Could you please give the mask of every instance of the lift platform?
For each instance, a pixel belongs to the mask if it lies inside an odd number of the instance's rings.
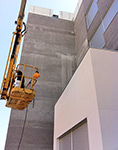
[[[28,105],[33,100],[35,96],[34,85],[36,84],[37,80],[37,79],[40,75],[37,68],[33,66],[22,64],[17,65],[17,67],[16,67],[18,55],[21,43],[21,40],[24,35],[25,35],[26,31],[26,26],[24,22],[23,23],[24,13],[25,9],[27,0],[22,0],[21,3],[20,12],[19,10],[18,20],[14,22],[17,24],[15,32],[13,32],[12,40],[11,43],[9,53],[3,78],[0,91],[1,99],[7,100],[6,105],[6,106],[11,108],[13,109],[17,109],[21,110],[25,109]],[[27,68],[30,69],[29,75],[25,74],[29,71],[26,71]]]
[[[22,110],[26,108],[31,101],[32,103],[32,101],[35,96],[35,91],[30,89],[25,89],[18,87],[14,87],[11,91],[11,93],[9,99],[7,100],[6,107],[9,107],[13,109],[17,109]]]
[[[7,107],[9,107],[13,109],[17,109],[22,110],[26,108],[30,102],[34,99],[36,91],[35,93],[34,88],[35,83],[36,85],[37,79],[40,75],[38,72],[38,68],[28,65],[24,64],[18,64],[17,68],[15,71],[15,73],[12,81],[10,82],[12,83],[9,90],[8,95],[6,106]],[[32,76],[26,76],[25,74],[25,70],[30,70],[30,72],[32,71],[32,73],[29,74],[32,74]],[[17,73],[19,69],[18,68],[23,68],[22,75],[18,75]],[[18,80],[20,82],[19,87],[15,87],[15,86],[19,86],[16,84]],[[22,84],[23,80],[25,80],[24,82],[25,85],[22,89]],[[20,78],[20,81],[17,79]]]

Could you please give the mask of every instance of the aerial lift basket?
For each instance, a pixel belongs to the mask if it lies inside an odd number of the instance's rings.
[[[38,68],[31,66],[23,64],[19,64],[17,67],[16,71],[15,69],[15,73],[13,79],[12,81],[11,79],[11,85],[10,90],[8,94],[8,98],[7,100],[6,107],[9,107],[13,109],[17,109],[22,110],[26,108],[30,102],[34,99],[35,95],[34,86],[36,83],[37,82],[36,77],[38,78],[40,76],[38,72]],[[17,78],[18,76],[16,72],[19,70],[17,69],[21,67],[19,66],[23,66],[23,71],[21,77],[20,85],[19,87],[15,87],[15,82],[17,82]],[[28,68],[32,69],[32,76],[25,76],[25,69]],[[21,87],[23,79],[23,78],[28,81],[30,81],[25,83],[25,87],[23,88]]]

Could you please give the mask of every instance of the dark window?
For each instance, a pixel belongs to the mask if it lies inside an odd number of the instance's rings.
[[[86,119],[84,120],[80,123],[68,131],[59,138],[59,150],[89,150],[89,145],[88,136],[87,121]]]

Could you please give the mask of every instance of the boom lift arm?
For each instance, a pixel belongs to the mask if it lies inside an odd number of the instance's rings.
[[[15,75],[16,77],[16,73],[15,71],[17,59],[18,55],[21,42],[21,40],[26,31],[26,27],[24,21],[23,23],[24,13],[25,9],[27,0],[22,0],[21,3],[20,12],[19,10],[18,20],[14,23],[18,24],[16,25],[16,29],[14,33],[13,31],[13,35],[11,44],[9,53],[6,66],[3,79],[1,86],[0,95],[1,93],[1,99],[5,99],[6,100],[7,98],[7,107],[15,108],[16,109],[23,109],[28,105],[25,105],[25,107],[20,107],[22,106],[16,107],[16,103],[13,104],[15,104],[14,107],[11,107],[14,105],[10,105],[12,102],[12,100],[10,96],[14,94],[12,93],[13,87],[13,82]],[[34,72],[34,71],[38,71],[38,68],[32,67],[30,66],[28,67],[33,68],[33,74]],[[33,91],[33,87],[34,77],[31,78],[32,82],[32,89]],[[17,99],[17,102],[19,98],[15,97],[15,101]],[[17,88],[17,93],[19,89],[20,90],[22,90]],[[22,98],[19,99],[22,100],[24,99]],[[23,92],[19,93],[22,94],[22,93]],[[23,28],[24,25],[24,30]],[[23,74],[24,76],[24,71]],[[15,87],[14,90],[15,92]],[[19,102],[20,103],[22,101]],[[34,95],[35,97],[35,94]]]
[[[22,34],[22,30],[23,22],[24,14],[26,3],[27,0],[22,0],[21,4],[21,8],[20,9],[17,23],[16,30],[13,34],[12,41],[10,48],[10,50],[7,62],[6,68],[4,74],[3,81],[1,87],[1,91],[2,91],[1,95],[1,99],[7,99],[7,93],[9,86],[10,81],[12,76],[13,69],[15,69],[17,59],[20,45],[21,44]],[[8,66],[9,59],[11,51],[12,49],[12,52],[10,60],[9,67]],[[14,38],[15,35],[15,37],[14,46],[12,46]],[[7,71],[7,75],[6,75],[6,71]],[[7,69],[7,67],[8,68],[8,72]],[[5,79],[5,75],[6,77]]]

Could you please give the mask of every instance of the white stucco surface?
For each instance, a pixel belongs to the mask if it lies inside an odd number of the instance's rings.
[[[117,133],[118,127],[118,84],[118,52],[116,51],[98,50],[93,50],[91,54],[92,59],[92,63],[94,76],[96,89],[97,97],[97,101],[99,109],[99,113],[101,128],[102,134],[103,146],[104,150],[114,150],[118,149],[118,141],[117,143],[118,135],[118,131]]]
[[[80,65],[77,69],[71,80],[66,88],[55,106],[55,113],[54,136],[54,150],[58,150],[58,138],[86,118],[87,118],[88,131],[89,147],[90,150],[113,150],[118,149],[118,142],[115,140],[118,138],[118,134],[117,130],[118,124],[117,114],[118,110],[118,91],[117,93],[118,85],[118,71],[117,67],[118,61],[118,52],[105,50],[96,49],[90,48]]]

